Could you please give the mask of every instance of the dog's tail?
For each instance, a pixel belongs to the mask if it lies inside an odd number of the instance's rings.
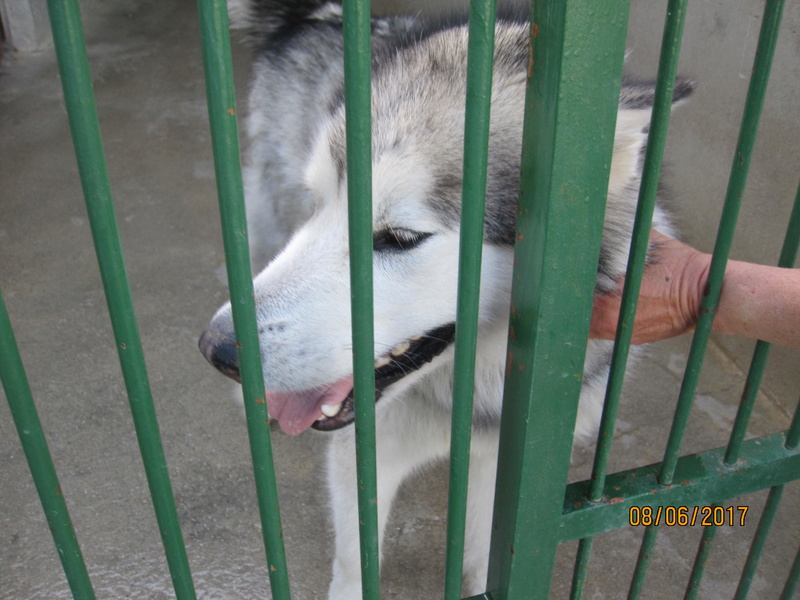
[[[244,31],[250,43],[258,44],[275,37],[280,37],[312,21],[332,21],[341,23],[341,2],[328,0],[228,0],[228,10],[231,28]]]

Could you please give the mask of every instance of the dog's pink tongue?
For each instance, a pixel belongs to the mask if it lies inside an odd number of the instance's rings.
[[[267,391],[267,401],[270,416],[278,421],[282,430],[291,435],[296,435],[308,429],[322,414],[321,409],[322,405],[339,405],[347,397],[353,386],[353,379],[352,375],[331,384],[314,389],[301,392],[273,392]]]

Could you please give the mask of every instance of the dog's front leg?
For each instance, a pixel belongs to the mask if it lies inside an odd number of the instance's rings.
[[[410,401],[399,401],[386,406],[379,406],[376,455],[378,478],[378,507],[379,545],[381,549],[384,532],[393,500],[402,481],[417,467],[444,455],[448,451],[449,439],[446,422],[440,422],[437,415],[427,415],[425,409]],[[335,554],[329,600],[360,600],[362,595],[354,432],[352,427],[335,434],[328,452],[328,481],[330,490],[332,515],[335,531]]]
[[[494,495],[495,481],[497,469],[497,449],[498,437],[492,432],[473,435],[470,459],[465,549],[463,560],[463,591],[468,596],[476,596],[486,590]]]
[[[333,566],[333,577],[329,592],[329,600],[343,600],[352,599],[357,600],[362,599],[357,496],[357,485],[353,426],[344,431],[336,433],[331,441],[328,452],[327,476],[331,502],[331,510],[335,533],[335,556]]]

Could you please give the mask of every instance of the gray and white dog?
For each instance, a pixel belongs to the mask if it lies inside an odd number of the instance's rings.
[[[255,49],[248,122],[249,146],[245,176],[249,231],[256,267],[275,255],[254,280],[258,322],[269,413],[288,434],[298,434],[309,428],[331,432],[327,466],[337,544],[329,600],[361,599],[353,426],[351,331],[347,220],[341,5],[323,0],[255,0],[231,7],[232,18],[246,29]],[[373,200],[376,407],[379,516],[381,535],[398,486],[416,469],[448,454],[453,362],[467,46],[467,29],[463,19],[433,24],[406,17],[373,19]],[[528,24],[521,19],[500,19],[497,28],[475,391],[474,433],[470,469],[464,591],[471,596],[485,589],[506,346],[528,48]],[[626,82],[620,99],[597,290],[610,291],[624,271],[640,176],[640,161],[653,99],[652,84]],[[576,434],[584,437],[597,430],[609,362],[610,342],[589,341]],[[204,356],[220,371],[238,380],[238,364],[229,303],[219,309],[199,343]],[[689,96],[692,83],[679,79],[674,100]],[[655,227],[670,232],[664,211],[656,209]]]

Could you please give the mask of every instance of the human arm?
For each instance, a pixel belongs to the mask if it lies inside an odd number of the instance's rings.
[[[757,265],[740,261],[728,261],[713,329],[719,332],[759,339],[800,350],[800,270]],[[641,344],[668,338],[692,331],[696,324],[712,257],[653,230],[650,241],[654,244],[654,262],[645,268],[634,326],[632,344]],[[591,338],[614,339],[621,298],[619,294],[596,295],[591,324]]]

